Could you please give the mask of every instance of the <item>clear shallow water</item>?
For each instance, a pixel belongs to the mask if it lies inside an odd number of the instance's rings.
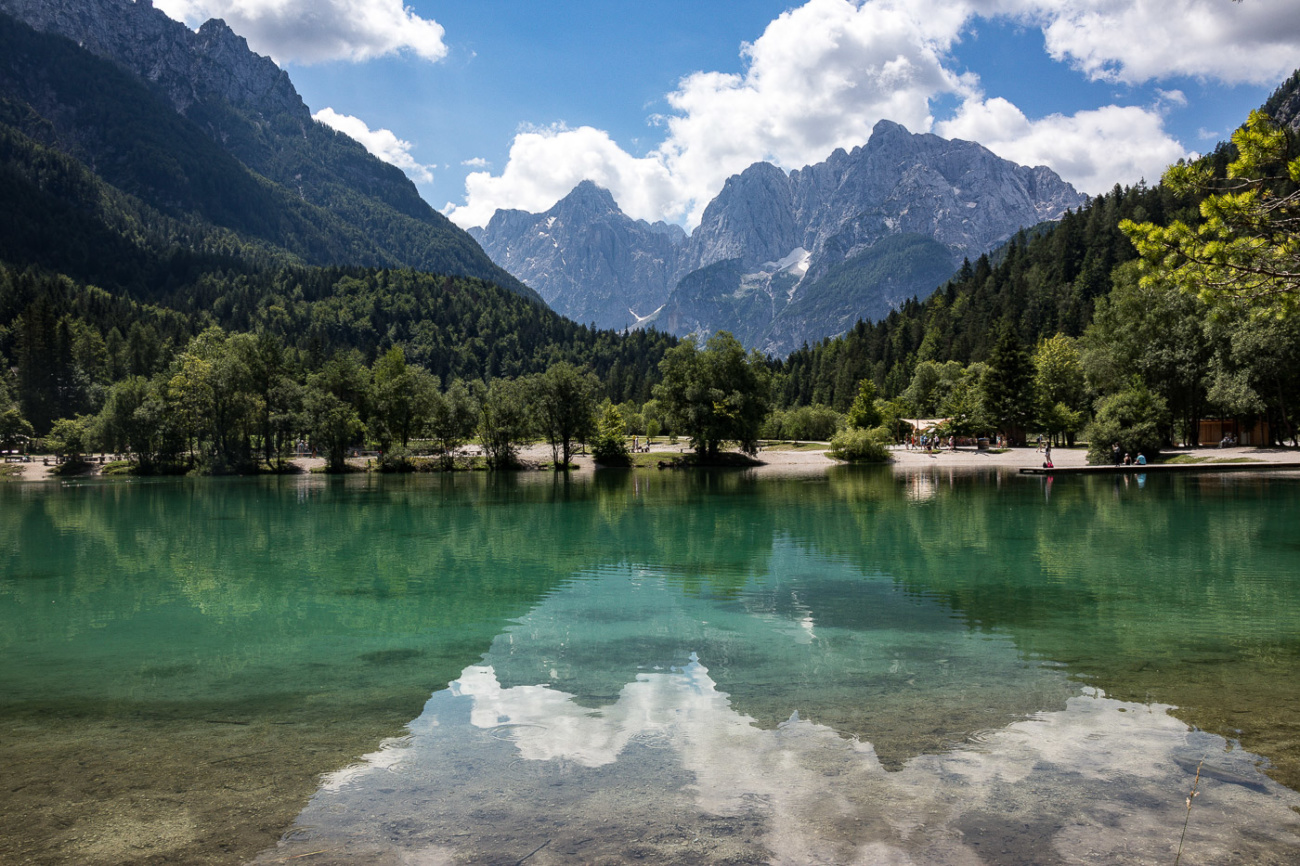
[[[232,862],[311,855],[310,862],[556,862],[861,862],[976,863],[1172,862],[1197,762],[1206,759],[1182,862],[1292,863],[1300,854],[1300,797],[1267,774],[1296,788],[1300,618],[1300,481],[1285,476],[1043,481],[999,475],[912,475],[844,471],[819,480],[751,480],[742,475],[618,474],[579,484],[543,478],[290,479],[0,488],[0,650],[0,755],[15,783],[0,793],[0,855],[49,862]]]

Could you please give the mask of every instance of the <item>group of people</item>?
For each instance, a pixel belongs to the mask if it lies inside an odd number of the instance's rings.
[[[957,441],[955,436],[951,435],[945,438],[939,435],[921,434],[914,434],[903,439],[906,450],[921,450],[925,451],[942,449],[946,446],[950,450],[955,451],[957,447]]]
[[[1144,454],[1139,451],[1135,458],[1132,454],[1122,451],[1117,441],[1112,447],[1112,461],[1115,466],[1126,465],[1138,465],[1143,466],[1148,464]]]

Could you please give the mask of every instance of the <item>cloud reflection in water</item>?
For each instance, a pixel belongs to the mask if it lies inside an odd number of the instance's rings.
[[[713,649],[734,672],[747,647],[782,645],[835,675],[830,647],[850,640],[796,604],[787,617],[694,599],[642,573],[575,582],[547,598],[446,689],[434,693],[406,736],[388,741],[358,764],[328,776],[284,844],[264,861],[316,851],[313,861],[363,863],[516,862],[536,851],[528,862],[728,862],[917,864],[1170,863],[1173,859],[1197,762],[1206,760],[1182,863],[1278,863],[1300,850],[1300,795],[1273,783],[1256,768],[1257,758],[1218,737],[1191,730],[1163,705],[1120,702],[1070,684],[1059,669],[1026,669],[1010,642],[970,633],[955,622],[945,635],[927,632],[936,670],[960,658],[988,684],[1044,677],[1073,692],[1069,700],[948,747],[912,755],[891,771],[871,743],[795,715],[780,725],[764,725],[740,711],[695,652],[664,665],[643,656],[670,651],[645,636],[669,634]],[[903,656],[917,635],[900,632],[871,647],[879,675],[919,665]],[[904,712],[922,674],[909,669],[890,715]],[[628,622],[637,623],[642,643],[618,641]],[[987,686],[969,699],[988,700]]]

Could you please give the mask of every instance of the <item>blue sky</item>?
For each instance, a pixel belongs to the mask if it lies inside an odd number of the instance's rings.
[[[972,139],[1017,162],[1049,165],[1078,188],[1094,193],[1144,178],[1154,182],[1173,159],[1211,149],[1300,64],[1300,14],[1279,0],[893,0],[587,2],[383,0],[155,0],[155,5],[192,26],[219,16],[287,70],[312,111],[409,173],[427,201],[464,225],[482,224],[498,206],[543,211],[585,178],[607,186],[630,215],[692,225],[726,177],[763,158],[791,170],[866,141],[876,121],[889,118],[917,132]]]

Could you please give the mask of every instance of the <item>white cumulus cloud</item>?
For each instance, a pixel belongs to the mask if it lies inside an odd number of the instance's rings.
[[[414,180],[424,183],[432,182],[432,167],[419,164],[410,153],[412,143],[399,138],[390,130],[382,128],[371,130],[364,121],[356,117],[337,113],[332,108],[326,107],[313,115],[313,119],[347,135],[360,143],[374,156],[401,169]]]
[[[195,26],[210,18],[221,18],[237,33],[246,38],[253,50],[270,56],[279,63],[294,62],[307,64],[335,60],[362,61],[407,50],[427,60],[441,60],[447,53],[443,27],[435,21],[419,17],[397,0],[155,0],[154,5],[176,20]]]
[[[447,206],[448,215],[461,226],[485,225],[497,209],[517,208],[537,212],[548,209],[583,180],[591,180],[612,192],[624,211],[635,216],[661,214],[673,208],[679,193],[665,165],[658,157],[636,158],[620,148],[606,132],[590,127],[569,128],[558,125],[548,128],[522,131],[515,137],[505,169],[497,176],[485,171],[471,173],[466,180],[467,204]]]
[[[1069,62],[1093,78],[1136,84],[1180,75],[1218,80],[1229,84],[1278,82],[1295,68],[1300,54],[1300,11],[1291,0],[1247,0],[1237,3],[1219,0],[1005,0],[998,5],[1043,28],[1048,52],[1057,59]]]
[[[977,141],[1005,159],[1027,165],[1047,165],[1078,189],[1094,195],[1106,191],[1116,183],[1133,184],[1142,179],[1155,183],[1170,163],[1192,154],[1165,132],[1160,113],[1139,107],[1108,106],[1067,116],[1058,114],[1031,121],[1015,105],[1001,98],[967,100],[952,119],[936,124],[936,132],[945,137]]]
[[[738,74],[704,70],[684,77],[665,98],[669,111],[654,119],[665,132],[661,145],[642,157],[631,156],[601,131],[588,127],[520,132],[501,173],[475,172],[467,178],[465,203],[446,207],[460,225],[484,224],[497,207],[545,210],[583,178],[604,184],[630,216],[695,224],[726,178],[763,159],[789,170],[822,160],[836,148],[862,145],[879,119],[898,121],[910,130],[971,139],[1016,162],[1047,165],[1081,189],[1096,194],[1118,183],[1158,179],[1169,163],[1191,152],[1166,132],[1162,111],[1186,106],[1186,95],[1178,89],[1158,90],[1152,106],[1110,105],[1032,119],[1005,99],[983,93],[977,74],[958,72],[951,50],[983,20],[1008,20],[1043,31],[1047,53],[1092,78],[1130,85],[1184,76],[1234,83],[1280,81],[1300,59],[1300,14],[1282,0],[1126,0],[810,0],[774,19],[754,42],[742,46],[743,69]],[[957,113],[936,122],[933,112],[938,99],[958,97]]]
[[[629,216],[697,222],[704,207],[728,177],[763,159],[791,169],[824,159],[835,148],[863,144],[877,120],[888,117],[921,132],[931,127],[929,100],[940,93],[970,94],[975,82],[944,69],[943,56],[961,30],[965,14],[952,12],[949,4],[924,0],[876,0],[859,4],[848,0],[812,0],[772,21],[759,38],[741,49],[747,68],[740,74],[701,72],[686,76],[666,99],[672,112],[657,119],[668,131],[663,145],[644,157],[632,157],[603,132],[589,127],[521,132],[514,141],[507,166],[499,176],[479,171],[467,177],[465,205],[449,206],[449,215],[462,226],[484,224],[498,206],[544,211],[583,178],[606,185]]]

